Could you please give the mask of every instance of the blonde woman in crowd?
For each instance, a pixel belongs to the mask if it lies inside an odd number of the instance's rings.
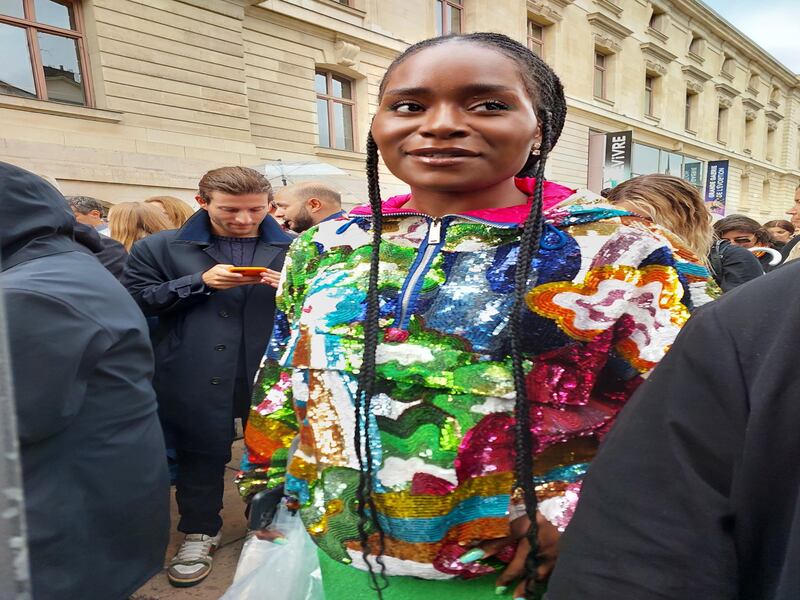
[[[708,254],[714,239],[711,215],[698,191],[684,179],[670,175],[652,174],[637,177],[622,183],[607,192],[607,199],[611,204],[647,219],[671,233],[677,238],[678,245],[688,249],[690,254],[683,249],[678,250],[678,256],[686,261],[686,269],[691,269],[692,265],[706,264]],[[693,286],[693,290],[702,300],[695,299],[695,305],[699,306],[710,299],[703,290],[698,289],[703,286]],[[683,273],[691,277],[700,275],[699,271]]]
[[[619,207],[647,217],[676,236],[700,259],[707,264],[719,289],[712,285],[709,291],[712,296],[718,296],[720,291],[726,292],[764,274],[757,258],[747,250],[739,247],[724,239],[716,241],[711,216],[698,190],[686,181],[674,176],[654,174],[637,177],[625,182],[609,191],[608,200]]]
[[[684,179],[670,175],[652,174],[634,178],[620,184],[608,192],[608,199],[612,204],[648,219],[671,232],[702,261],[707,254],[714,238],[711,215],[697,190]]]
[[[108,221],[111,238],[116,240],[123,244],[128,252],[135,242],[149,235],[160,231],[174,228],[172,223],[168,219],[158,208],[149,204],[138,202],[124,202],[112,206],[108,213]]]
[[[154,196],[144,200],[144,202],[160,210],[172,224],[175,229],[180,228],[193,214],[193,210],[191,206],[176,197],[168,196]]]

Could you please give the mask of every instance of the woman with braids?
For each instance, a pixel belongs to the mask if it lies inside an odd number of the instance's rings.
[[[562,86],[553,71],[525,47],[500,34],[480,33],[431,39],[411,46],[387,69],[367,146],[370,207],[356,208],[347,219],[325,222],[301,235],[292,245],[280,286],[281,310],[259,377],[245,438],[247,446],[238,483],[244,497],[281,486],[297,502],[301,518],[318,547],[327,599],[410,598],[439,593],[444,598],[489,598],[513,589],[514,597],[533,597],[536,581],[545,581],[556,559],[558,540],[574,509],[583,476],[601,438],[632,391],[666,351],[689,313],[691,277],[671,241],[642,219],[544,179],[545,163],[564,126],[566,107]],[[381,202],[378,184],[378,152],[390,171],[410,186],[411,194]]]

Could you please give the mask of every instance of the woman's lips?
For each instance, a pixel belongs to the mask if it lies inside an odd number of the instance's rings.
[[[426,165],[439,167],[461,165],[478,156],[477,153],[461,148],[424,148],[413,150],[405,153],[411,158],[417,162]]]

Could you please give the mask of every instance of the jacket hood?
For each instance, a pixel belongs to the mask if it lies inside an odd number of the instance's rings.
[[[506,224],[521,225],[526,219],[530,211],[532,203],[532,198],[536,182],[536,178],[515,178],[515,184],[518,189],[528,195],[529,199],[527,203],[509,207],[469,211],[458,214],[473,217],[499,224]],[[548,211],[574,194],[575,190],[550,181],[543,181],[543,210]],[[405,212],[403,207],[411,198],[411,193],[390,198],[382,203],[382,214],[388,216]],[[370,206],[366,204],[355,208],[349,213],[354,216],[367,216],[371,214]]]
[[[3,271],[26,261],[49,255],[72,251],[86,251],[72,239],[76,221],[68,203],[60,192],[42,178],[28,171],[7,163],[0,162],[0,259]]]

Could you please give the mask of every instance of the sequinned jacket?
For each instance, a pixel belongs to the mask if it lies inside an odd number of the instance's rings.
[[[387,539],[384,559],[388,574],[438,579],[474,576],[494,571],[498,562],[458,563],[465,547],[508,535],[510,502],[514,479],[513,388],[507,330],[521,227],[531,204],[434,218],[402,208],[409,198],[401,195],[385,202],[379,278],[382,340],[377,351],[379,393],[368,416],[374,461],[375,505]],[[545,223],[540,250],[534,259],[535,281],[527,293],[522,332],[535,445],[535,474],[540,511],[562,528],[571,516],[583,476],[603,434],[640,380],[664,355],[694,305],[702,303],[708,273],[698,260],[672,237],[648,221],[606,205],[604,199],[545,182]],[[355,503],[359,474],[354,442],[354,398],[363,347],[362,334],[371,247],[370,209],[356,208],[348,218],[326,222],[300,236],[289,250],[279,292],[279,315],[258,378],[245,438],[247,448],[237,482],[243,497],[285,482],[286,492],[300,500],[303,523],[319,547],[334,559],[363,569]],[[531,194],[534,180],[517,180],[518,188]],[[513,547],[498,556],[508,559]]]

